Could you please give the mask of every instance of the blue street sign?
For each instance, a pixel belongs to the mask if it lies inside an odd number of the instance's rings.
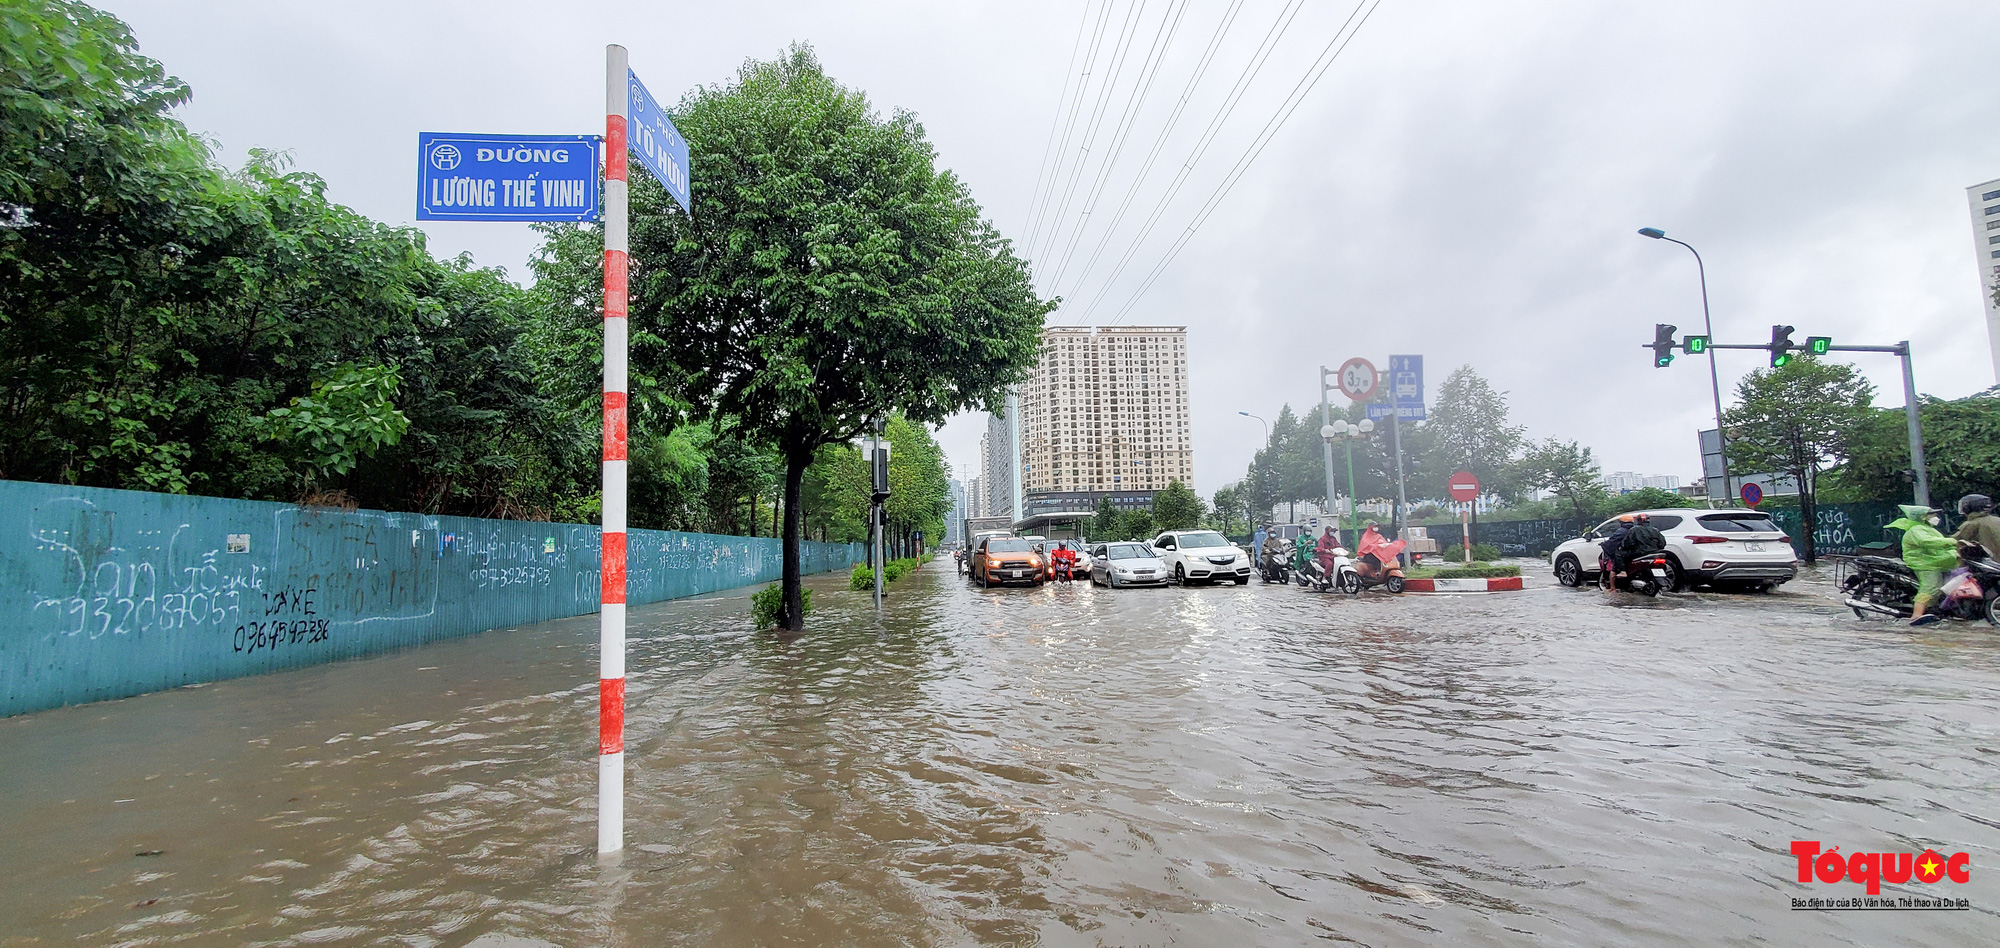
[[[635,74],[628,69],[628,147],[686,211],[691,212],[688,169],[689,161],[687,142]]]
[[[1412,421],[1418,421],[1425,420],[1424,409],[1421,403],[1413,404],[1398,404],[1397,409],[1398,416],[1401,420]],[[1366,406],[1367,416],[1370,420],[1380,421],[1389,417],[1391,413],[1391,406],[1387,403],[1371,403]]]
[[[600,173],[595,136],[543,136],[428,133],[419,134],[418,220],[510,221],[595,221],[598,214]]]
[[[1398,417],[1403,420],[1425,420],[1422,355],[1391,355],[1387,372],[1391,398],[1398,408]]]

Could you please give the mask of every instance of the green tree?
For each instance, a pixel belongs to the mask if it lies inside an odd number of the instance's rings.
[[[1235,527],[1239,524],[1244,524],[1247,532],[1254,524],[1248,505],[1248,490],[1243,484],[1231,484],[1216,490],[1212,497],[1212,508],[1216,528],[1227,536],[1236,532]]]
[[[907,557],[919,552],[911,547],[915,537],[919,532],[929,542],[934,542],[943,536],[944,517],[950,511],[949,474],[942,450],[925,426],[910,421],[900,414],[892,414],[886,428],[886,436],[891,445],[890,483],[891,494],[886,504],[888,528],[894,541],[889,548]]]
[[[1421,496],[1444,497],[1447,478],[1458,470],[1468,470],[1478,477],[1483,492],[1504,497],[1518,496],[1519,488],[1515,482],[1516,462],[1524,443],[1523,428],[1509,424],[1509,409],[1505,393],[1497,391],[1469,365],[1461,365],[1442,382],[1426,423],[1404,432],[1406,454],[1415,443],[1417,481]],[[1471,517],[1477,523],[1477,509]]]
[[[1156,492],[1153,498],[1151,515],[1159,531],[1188,530],[1198,528],[1207,511],[1204,502],[1192,489],[1177,479],[1172,479],[1167,487]]]
[[[784,460],[784,562],[785,628],[802,629],[798,515],[805,471],[823,445],[850,440],[893,410],[918,424],[934,424],[967,407],[996,408],[1006,386],[1024,378],[1036,355],[1041,319],[1054,305],[1035,297],[1027,268],[987,221],[955,175],[939,171],[921,125],[906,111],[880,117],[863,95],[828,78],[808,47],[794,46],[776,61],[746,63],[732,84],[701,87],[680,102],[674,119],[689,143],[695,215],[681,214],[658,184],[641,175],[632,188],[632,313],[635,365],[692,393],[701,414],[728,418],[775,447]]]
[[[1121,516],[1112,503],[1109,495],[1100,496],[1100,501],[1089,527],[1089,537],[1095,540],[1111,541],[1122,538]]]
[[[1139,508],[1125,513],[1120,518],[1120,526],[1125,538],[1145,542],[1152,540],[1162,531],[1156,524],[1153,513],[1147,509]]]
[[[1967,397],[1949,401],[1926,396],[1918,401],[1930,489],[1936,503],[1943,507],[1968,493],[1979,493],[2000,497],[2000,385]],[[1861,500],[1901,500],[1911,495],[1913,480],[1905,409],[1872,409],[1856,433],[1847,463],[1829,476],[1828,485],[1837,483],[1842,492]]]
[[[1608,498],[1609,502],[1604,512],[1612,514],[1639,510],[1701,507],[1700,503],[1677,492],[1655,487],[1645,487]]]
[[[1601,469],[1591,450],[1575,441],[1549,439],[1529,448],[1517,465],[1518,481],[1528,489],[1549,491],[1571,507],[1580,526],[1587,526],[1610,496],[1603,485]]]
[[[285,445],[305,470],[308,487],[329,475],[347,474],[362,458],[373,454],[380,448],[399,442],[409,426],[409,419],[392,404],[400,381],[395,369],[384,366],[358,366],[350,363],[337,366],[326,378],[313,382],[311,395],[294,398],[289,407],[273,409],[252,421],[271,439]]]
[[[1808,564],[1817,561],[1813,537],[1817,527],[1816,496],[1822,471],[1847,459],[1856,431],[1867,422],[1873,388],[1852,365],[1825,363],[1811,357],[1800,357],[1782,367],[1753,371],[1737,385],[1738,405],[1725,412],[1724,421],[1730,428],[1730,462],[1733,470],[1789,474],[1799,486],[1802,557]]]

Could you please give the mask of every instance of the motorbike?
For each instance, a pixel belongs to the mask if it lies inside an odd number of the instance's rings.
[[[1859,619],[1878,615],[1908,619],[1914,612],[1914,599],[1919,587],[1916,573],[1900,559],[1874,556],[1857,556],[1853,562],[1853,571],[1842,583],[1846,603]],[[1967,577],[1976,584],[1977,594],[1962,595],[1957,587],[1939,602],[1934,612],[1950,619],[1983,620],[1990,625],[2000,625],[2000,565],[1987,556],[1977,544],[1960,544],[1960,563]]]
[[[1260,559],[1259,570],[1262,581],[1267,584],[1273,583],[1284,584],[1290,582],[1292,570],[1290,563],[1282,556],[1264,552]]]
[[[1628,560],[1622,577],[1614,577],[1614,588],[1650,597],[1656,597],[1673,583],[1672,567],[1664,551],[1638,555]]]
[[[1386,562],[1378,560],[1371,564],[1366,573],[1347,557],[1347,550],[1338,547],[1334,551],[1337,571],[1336,581],[1342,590],[1352,595],[1370,588],[1381,587],[1394,594],[1401,594],[1405,588],[1405,575],[1399,561],[1392,555]]]
[[[1346,551],[1335,548],[1334,553],[1334,574],[1329,576],[1316,555],[1307,556],[1292,563],[1291,570],[1292,578],[1299,586],[1323,593],[1334,587]]]

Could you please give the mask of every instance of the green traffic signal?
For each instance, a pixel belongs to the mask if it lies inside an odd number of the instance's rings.
[[[1707,352],[1711,338],[1706,335],[1689,335],[1683,338],[1683,351],[1691,355],[1697,355]]]
[[[1813,336],[1806,340],[1806,350],[1814,355],[1825,355],[1830,351],[1832,343],[1831,337]]]
[[[1650,346],[1655,352],[1655,367],[1669,367],[1674,357],[1673,353],[1674,345],[1673,335],[1678,327],[1668,324],[1656,324],[1655,340]]]
[[[1770,355],[1770,366],[1774,368],[1783,367],[1793,360],[1792,353],[1800,348],[1790,340],[1794,327],[1786,325],[1773,325],[1771,342],[1768,348]]]

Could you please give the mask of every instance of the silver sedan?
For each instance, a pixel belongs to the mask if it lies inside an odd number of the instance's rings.
[[[1089,552],[1091,563],[1089,575],[1092,583],[1107,585],[1113,588],[1144,585],[1167,585],[1170,575],[1166,565],[1148,544],[1137,542],[1097,544]]]

